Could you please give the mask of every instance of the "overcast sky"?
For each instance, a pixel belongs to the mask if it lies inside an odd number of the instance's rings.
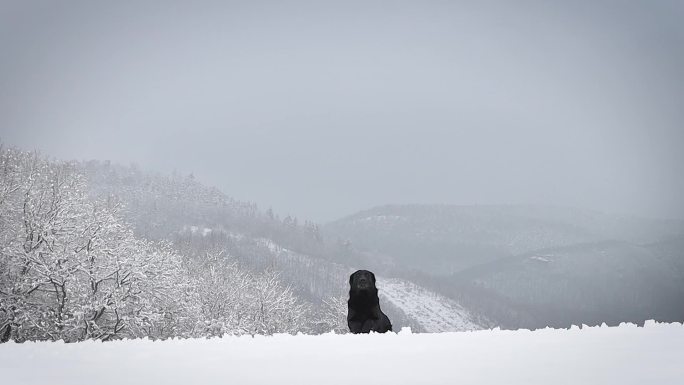
[[[6,145],[38,150],[61,159],[105,159],[159,171],[188,173],[238,199],[253,201],[278,212],[325,222],[381,203],[518,204],[568,205],[636,215],[684,218],[684,4],[680,1],[537,1],[293,2],[132,2],[0,1],[0,139]]]

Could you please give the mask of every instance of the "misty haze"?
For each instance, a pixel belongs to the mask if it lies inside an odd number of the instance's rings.
[[[81,364],[93,358],[91,369],[118,366],[129,383],[146,383],[164,378],[165,383],[346,383],[379,375],[385,383],[453,383],[460,373],[478,383],[545,383],[567,374],[553,369],[577,355],[584,377],[567,377],[569,382],[623,384],[673,380],[678,368],[669,358],[684,355],[684,80],[684,6],[677,1],[369,2],[121,2],[0,0],[0,343],[0,369],[9,370],[10,383],[43,383],[53,372],[32,369],[29,357],[52,366],[51,357],[84,356],[54,365],[63,383],[80,383]],[[392,326],[386,335],[350,336],[354,285],[349,275],[358,270],[372,270],[377,299]],[[184,355],[174,338],[188,339],[203,375],[175,365]],[[387,367],[374,362],[415,362],[417,376]],[[520,362],[547,358],[552,364],[532,375]],[[226,350],[209,359],[215,339],[221,337]],[[55,348],[57,342],[109,341],[99,347],[79,343]],[[144,350],[152,360],[144,366],[134,358]],[[452,363],[447,357],[471,358],[475,364]],[[160,344],[167,344],[167,362],[158,358]],[[210,360],[234,364],[232,373]],[[522,353],[506,356],[507,346],[515,346]],[[544,347],[556,339],[569,348]],[[269,341],[236,337],[269,335]],[[292,368],[278,361],[291,354]],[[112,375],[103,383],[121,383]],[[419,359],[420,350],[434,353]]]

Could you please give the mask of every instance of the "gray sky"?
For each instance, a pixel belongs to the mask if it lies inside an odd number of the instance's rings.
[[[523,1],[308,2],[138,2],[0,1],[0,139],[5,143],[67,159],[108,159],[126,164],[134,162],[147,169],[188,173],[238,199],[255,201],[262,207],[319,221],[331,220],[374,205],[390,203],[438,203],[471,204],[524,203],[578,206],[636,215],[684,218],[684,22],[684,3],[676,1]]]

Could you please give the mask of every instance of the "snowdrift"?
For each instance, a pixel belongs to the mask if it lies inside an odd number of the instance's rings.
[[[626,324],[615,327],[599,327],[506,331],[496,329],[455,333],[413,334],[406,329],[397,334],[293,336],[289,335],[228,337],[211,339],[154,341],[132,340],[104,343],[92,341],[70,344],[51,342],[6,343],[0,346],[0,371],[3,384],[241,384],[507,384],[681,384],[684,365],[684,325],[676,323],[668,324],[651,322],[642,327]]]

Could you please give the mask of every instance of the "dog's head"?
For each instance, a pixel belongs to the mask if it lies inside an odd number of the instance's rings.
[[[356,292],[361,291],[377,291],[375,284],[376,280],[375,276],[372,272],[365,270],[359,270],[351,274],[349,281],[351,290]]]

